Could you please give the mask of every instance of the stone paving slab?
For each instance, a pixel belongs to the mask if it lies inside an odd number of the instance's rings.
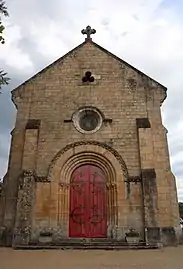
[[[166,248],[155,250],[130,250],[114,251],[92,250],[21,250],[16,250],[5,248],[0,248],[0,269],[31,269],[35,268],[44,269],[55,269],[59,268],[66,269],[117,269],[121,268],[126,269],[173,269],[171,268],[182,269],[183,267],[183,246],[178,246],[180,247]]]

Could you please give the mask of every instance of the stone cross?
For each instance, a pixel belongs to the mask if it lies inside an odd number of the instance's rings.
[[[96,30],[91,28],[92,27],[88,25],[85,30],[84,28],[81,32],[84,36],[85,33],[87,36],[86,40],[91,40],[91,36],[90,38],[91,34],[95,34],[96,32]]]

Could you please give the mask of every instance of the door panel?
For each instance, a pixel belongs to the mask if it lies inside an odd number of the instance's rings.
[[[69,231],[69,237],[86,237],[90,238],[101,237],[106,237],[107,233],[107,202],[106,183],[106,179],[104,174],[101,169],[95,166],[91,165],[85,165],[76,169],[73,173],[71,177],[70,190],[70,208]]]
[[[72,237],[85,237],[86,231],[86,223],[87,217],[86,202],[87,184],[86,180],[88,179],[88,171],[87,167],[83,167],[76,170],[75,170],[71,177],[70,188],[70,208],[69,229],[69,236]]]
[[[88,210],[89,208],[88,215],[88,221],[89,219],[88,225],[88,229],[89,237],[105,237],[106,235],[107,226],[106,197],[106,181],[104,176],[100,168],[94,166],[90,166],[90,175],[89,190],[90,196],[89,194],[89,199]]]

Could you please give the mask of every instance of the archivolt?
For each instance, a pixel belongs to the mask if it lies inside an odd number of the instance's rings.
[[[108,145],[107,144],[95,141],[80,141],[73,143],[69,144],[57,153],[55,157],[53,159],[50,165],[48,172],[48,180],[49,180],[52,173],[53,168],[59,158],[67,151],[71,149],[73,149],[73,155],[75,155],[74,152],[74,148],[79,147],[77,146],[92,145],[101,147],[113,154],[120,164],[121,168],[123,172],[124,178],[125,180],[128,179],[128,171],[125,163],[123,159],[119,153],[114,149]],[[81,162],[78,161],[78,164],[81,165]],[[97,159],[98,158],[95,158],[95,162],[97,162]],[[72,165],[72,161],[71,160],[70,165]],[[102,160],[100,159],[98,162],[99,162]],[[85,163],[87,162],[85,161],[84,161]],[[82,161],[81,158],[80,160]]]
[[[109,237],[114,235],[116,232],[116,228],[118,225],[118,206],[120,203],[121,195],[118,195],[118,191],[122,190],[122,195],[124,198],[124,191],[125,181],[128,177],[128,172],[125,163],[122,158],[117,151],[107,145],[106,144],[94,141],[83,141],[74,143],[68,145],[61,150],[57,154],[52,161],[48,173],[48,180],[51,184],[51,195],[53,195],[53,201],[54,201],[56,191],[58,194],[58,200],[55,204],[55,209],[57,212],[57,222],[59,227],[64,231],[64,236],[68,236],[69,208],[69,195],[70,179],[72,174],[75,169],[82,165],[89,164],[97,166],[101,168],[106,176],[107,180],[108,213],[107,222],[107,233]]]
[[[64,164],[61,169],[59,179],[60,177],[60,184],[61,182],[69,184],[70,179],[72,172],[80,166],[88,164],[91,164],[97,166],[103,170],[104,174],[105,174],[109,184],[114,183],[116,180],[116,172],[113,167],[109,160],[104,156],[98,153],[92,152],[81,152],[79,153],[74,155],[69,158]]]

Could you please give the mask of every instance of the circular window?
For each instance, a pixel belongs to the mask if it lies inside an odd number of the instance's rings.
[[[102,124],[102,117],[98,110],[93,108],[83,108],[73,114],[73,123],[77,130],[83,133],[91,133],[95,132],[100,129],[100,128]]]

